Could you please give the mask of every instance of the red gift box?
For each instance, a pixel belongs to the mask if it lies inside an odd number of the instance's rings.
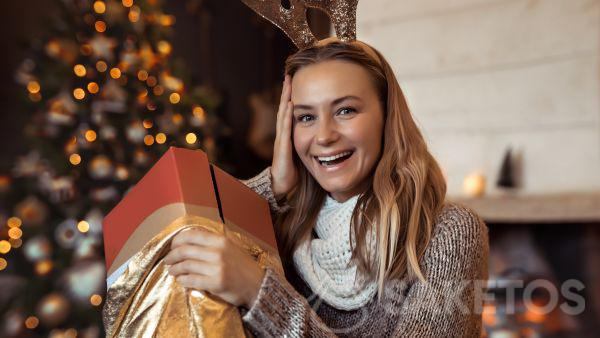
[[[119,204],[105,217],[103,222],[105,257],[109,285],[121,274],[130,258],[165,227],[177,218],[188,215],[199,216],[224,223],[231,228],[247,235],[264,249],[277,255],[277,246],[267,201],[235,178],[210,163],[205,153],[199,150],[193,150],[171,147],[139,182],[127,193]]]

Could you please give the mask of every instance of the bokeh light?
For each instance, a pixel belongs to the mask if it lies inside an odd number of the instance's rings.
[[[197,138],[196,134],[192,133],[187,133],[185,139],[186,137],[186,141],[188,144],[192,144],[196,143],[197,139]]]

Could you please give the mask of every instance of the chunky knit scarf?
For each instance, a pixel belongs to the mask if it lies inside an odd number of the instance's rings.
[[[319,213],[314,230],[318,237],[302,242],[295,251],[293,257],[295,266],[299,275],[321,299],[333,307],[342,310],[353,310],[362,307],[372,299],[377,289],[377,285],[374,281],[369,282],[357,271],[357,267],[353,264],[349,265],[352,252],[350,241],[355,241],[350,230],[352,213],[358,200],[358,195],[340,203],[328,195]]]

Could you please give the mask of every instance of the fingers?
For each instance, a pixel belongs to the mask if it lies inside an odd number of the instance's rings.
[[[276,131],[276,135],[279,135],[281,131],[285,113],[289,103],[291,99],[291,79],[289,75],[286,75],[285,78],[282,90],[277,116]]]
[[[293,105],[292,102],[288,102],[284,118],[281,134],[282,141],[291,142],[292,124],[293,109]]]
[[[172,249],[165,257],[163,260],[164,263],[168,265],[172,265],[185,260],[194,260],[208,262],[213,262],[218,261],[222,258],[220,252],[205,247],[201,247],[194,245],[183,245]]]
[[[216,283],[214,278],[206,276],[200,275],[180,275],[176,277],[177,282],[184,287],[187,288],[199,290],[206,290],[210,292],[219,288],[219,285]]]
[[[171,243],[171,248],[189,244],[194,245],[204,246],[216,248],[220,248],[224,246],[227,239],[222,235],[209,232],[209,231],[197,229],[190,229],[182,231],[174,237]]]
[[[208,276],[212,276],[218,273],[218,266],[213,265],[206,262],[197,261],[191,260],[185,260],[169,267],[168,271],[171,275],[175,276],[192,274],[197,275]]]

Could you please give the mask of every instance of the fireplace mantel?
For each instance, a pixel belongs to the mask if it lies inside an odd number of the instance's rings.
[[[510,194],[472,198],[458,197],[448,197],[448,199],[465,205],[476,211],[486,222],[499,223],[592,223],[600,223],[600,192],[563,193],[538,195]]]

